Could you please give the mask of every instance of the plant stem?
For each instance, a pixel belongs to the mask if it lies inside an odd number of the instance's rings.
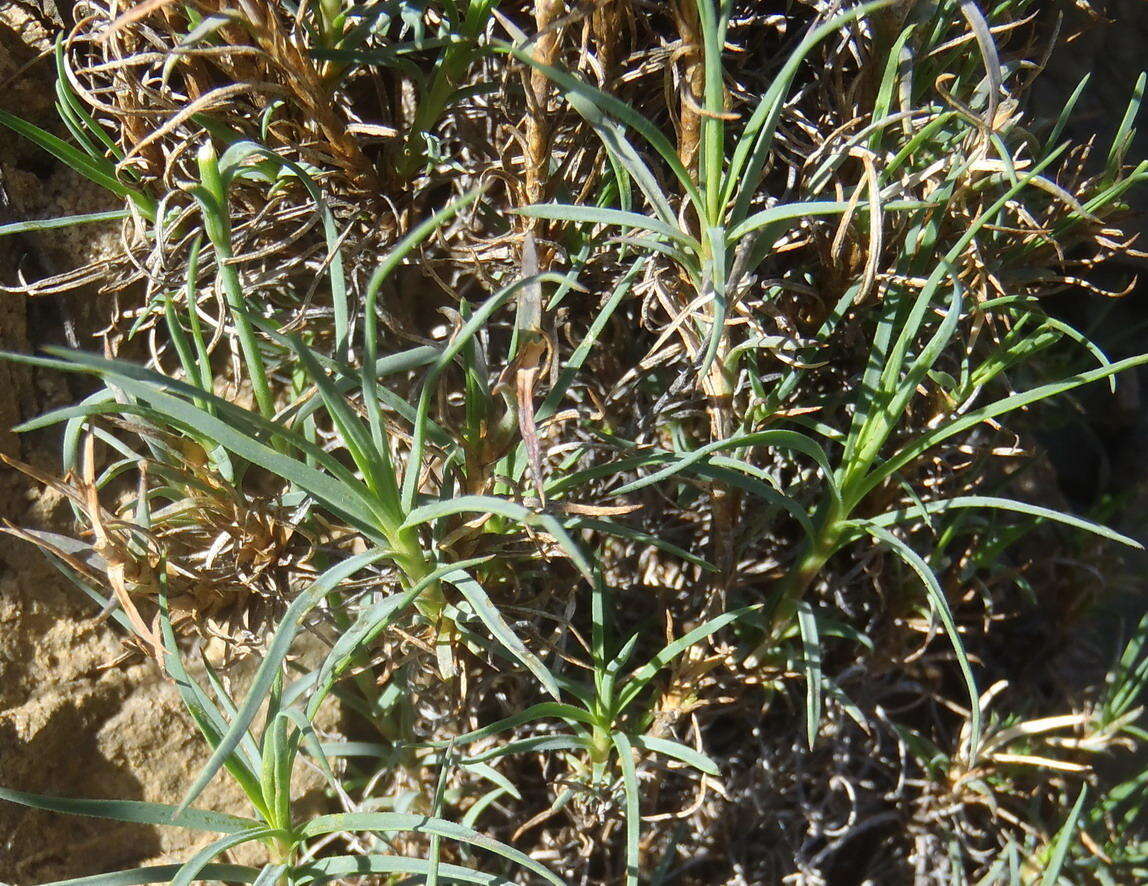
[[[226,186],[222,177],[214,148],[209,141],[199,150],[198,161],[203,194],[199,196],[204,206],[204,224],[216,254],[217,270],[238,336],[241,351],[249,373],[255,399],[260,412],[266,418],[273,417],[275,410],[264,363],[253,328],[247,316],[247,307],[237,269],[230,261],[233,257],[229,208]]]
[[[424,554],[416,529],[406,529],[387,534],[395,551],[394,560],[405,578],[408,588],[413,588],[434,570]],[[433,623],[440,620],[445,601],[440,582],[434,581],[427,585],[419,594],[415,601],[416,606],[421,614]]]
[[[843,505],[835,500],[826,506],[822,516],[817,522],[817,534],[812,538],[806,539],[793,566],[778,584],[776,591],[777,595],[771,618],[771,627],[762,645],[775,641],[796,617],[798,603],[838,547],[843,529]]]

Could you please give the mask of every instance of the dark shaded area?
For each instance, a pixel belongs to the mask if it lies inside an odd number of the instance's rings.
[[[102,690],[87,695],[80,704],[57,707],[31,740],[20,742],[13,722],[0,720],[0,746],[9,748],[21,745],[20,757],[0,767],[0,783],[52,795],[119,799],[143,797],[143,786],[131,772],[103,756],[91,738],[108,714],[118,709],[118,687],[105,683]],[[84,817],[69,816],[66,831],[60,828],[60,815],[4,803],[0,805],[0,833],[5,834],[0,850],[0,878],[8,882],[41,882],[119,869],[160,853],[161,848],[155,828]]]

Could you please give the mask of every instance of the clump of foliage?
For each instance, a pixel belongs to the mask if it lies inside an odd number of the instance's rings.
[[[1137,625],[1103,685],[1029,691],[1007,649],[1027,611],[1072,594],[1073,578],[1032,567],[1051,547],[1089,565],[1136,541],[1021,485],[1042,403],[1148,363],[1148,353],[1112,362],[1092,340],[1045,309],[1045,297],[1068,289],[1103,299],[1087,271],[1128,251],[1125,196],[1148,172],[1126,162],[1144,78],[1107,153],[1061,140],[1085,82],[1055,119],[1039,119],[1025,104],[1049,32],[1035,0],[768,4],[727,0],[470,2],[146,2],[131,6],[82,0],[56,54],[62,139],[5,114],[0,119],[124,200],[123,210],[15,228],[122,218],[124,251],[100,270],[130,308],[108,327],[104,356],[69,350],[10,358],[98,380],[87,399],[22,426],[63,426],[63,489],[75,505],[81,538],[22,529],[168,673],[213,752],[181,802],[165,805],[0,794],[35,807],[213,832],[217,837],[184,863],[85,878],[84,883],[311,882],[376,875],[386,882],[768,883],[781,881],[1132,882],[1148,868],[1136,827],[1143,777],[1117,784],[1093,771],[1093,760],[1135,747],[1148,657]],[[332,812],[297,818],[291,779],[304,758],[324,775]],[[191,806],[222,769],[251,800],[246,818]],[[235,699],[219,666],[256,654],[255,675]],[[184,660],[195,636],[223,640],[221,660],[192,668]],[[266,845],[264,868],[226,864],[225,853],[246,842]],[[342,735],[320,729],[316,717],[334,703],[345,713]],[[304,631],[324,646],[320,656],[293,655]],[[145,341],[143,363],[115,355]]]

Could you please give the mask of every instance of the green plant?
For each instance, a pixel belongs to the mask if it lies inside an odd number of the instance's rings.
[[[972,399],[993,379],[1062,333],[1099,350],[1057,321],[1006,338],[978,366],[974,352],[963,355],[962,382],[950,385],[948,419],[908,437],[898,435],[923,382],[934,376],[938,361],[955,340],[966,311],[958,263],[977,239],[1028,188],[1037,187],[1068,203],[1071,210],[1059,227],[1061,236],[1096,213],[1114,208],[1117,195],[1148,175],[1148,163],[1123,177],[1114,163],[1084,205],[1042,176],[1067,148],[1050,144],[1022,167],[990,125],[967,114],[936,118],[955,127],[956,135],[933,134],[937,144],[981,135],[1001,158],[979,182],[968,179],[972,162],[956,163],[928,201],[886,199],[884,186],[915,145],[911,139],[881,176],[867,153],[866,176],[850,201],[798,200],[753,212],[783,107],[799,67],[816,44],[858,18],[892,5],[879,0],[854,8],[809,31],[783,65],[734,142],[728,148],[722,51],[731,13],[730,3],[698,4],[705,58],[705,105],[697,170],[686,169],[676,150],[654,124],[617,99],[554,67],[539,66],[524,48],[508,48],[523,62],[538,66],[563,89],[568,102],[595,128],[627,195],[632,182],[649,201],[650,215],[622,209],[535,205],[520,211],[534,217],[639,230],[643,236],[628,241],[669,256],[692,284],[684,314],[710,303],[708,324],[688,346],[700,358],[693,369],[711,404],[710,441],[679,458],[677,464],[615,491],[622,496],[727,450],[737,455],[764,444],[812,455],[824,471],[825,493],[801,525],[807,532],[792,566],[771,594],[772,628],[762,645],[772,642],[793,622],[805,592],[837,550],[866,536],[885,544],[917,574],[955,649],[972,703],[972,754],[979,742],[980,717],[973,674],[943,591],[928,564],[887,527],[950,508],[1001,507],[1112,534],[1050,510],[996,497],[965,496],[921,504],[874,518],[853,517],[888,482],[950,438],[983,422],[1147,362],[1143,355],[1103,366],[969,410]],[[917,213],[905,229],[920,242],[935,209],[968,189],[986,204],[948,248],[942,249],[931,234],[933,267],[915,294],[892,287],[882,300],[864,375],[845,431],[821,426],[816,430],[841,450],[832,469],[819,441],[795,431],[758,431],[773,422],[801,376],[798,369],[769,391],[742,379],[740,361],[754,345],[731,345],[727,323],[731,300],[795,223],[822,215],[851,215],[863,212],[859,197],[868,188],[871,263],[881,248],[883,222],[892,212]],[[640,135],[668,167],[681,189],[681,210],[625,136],[628,130]],[[891,54],[867,133],[873,146],[900,115],[886,115],[897,71]],[[824,340],[851,307],[869,296],[875,279],[869,269],[845,294],[817,336]],[[734,390],[753,390],[741,428],[733,427]],[[1109,156],[1119,156],[1140,98],[1135,97]],[[908,239],[900,253],[907,277],[917,270],[917,249]],[[710,496],[716,509],[729,500],[718,488]],[[1023,324],[1038,307],[1029,301],[1018,316]],[[896,43],[903,47],[917,25],[910,24]],[[728,532],[731,521],[715,516],[715,525]],[[830,157],[825,164],[844,162],[845,152]],[[788,510],[798,515],[803,505],[793,502]],[[731,469],[751,473],[743,461]],[[986,28],[976,33],[983,45]]]
[[[1132,833],[1138,780],[1084,794],[1091,758],[1142,739],[1142,626],[1089,714],[1071,694],[1011,698],[995,634],[1043,591],[1030,546],[1061,544],[1057,531],[1139,547],[1133,536],[1019,490],[1007,461],[1047,402],[1148,364],[1147,354],[1110,359],[1097,341],[1052,314],[1043,298],[1113,251],[1126,192],[1148,177],[1148,162],[1128,167],[1143,83],[1097,173],[1061,137],[1083,85],[1055,121],[1031,123],[1014,96],[1023,94],[1024,52],[1005,62],[998,42],[1024,29],[1034,2],[902,4],[888,0],[807,14],[799,37],[782,40],[730,0],[678,4],[630,29],[674,41],[669,100],[646,86],[649,64],[622,52],[626,3],[606,2],[585,22],[556,3],[257,4],[173,10],[156,45],[178,45],[165,76],[210,96],[251,64],[282,90],[259,110],[205,100],[189,118],[134,135],[124,114],[118,136],[85,115],[81,96],[61,87],[61,111],[81,148],[66,149],[25,124],[22,130],[81,171],[99,177],[149,224],[149,246],[177,271],[154,274],[133,332],[155,323],[150,364],[48,348],[47,356],[7,355],[36,368],[93,376],[103,388],[21,429],[61,428],[69,500],[92,543],[23,532],[157,657],[212,751],[180,805],[149,805],[0,796],[63,811],[218,829],[223,835],[184,865],[108,875],[100,883],[200,879],[296,883],[365,874],[519,883],[528,873],[550,882],[720,882],[719,856],[746,852],[719,824],[746,813],[754,849],[739,875],[752,883],[832,874],[853,834],[874,828],[872,878],[943,872],[956,881],[1050,881],[1084,864],[1117,878],[1144,862],[1135,849],[1111,863],[1090,863],[1074,850],[1076,833]],[[212,669],[201,687],[180,657],[184,635],[202,631],[194,590],[259,591],[270,611],[262,659],[242,698],[232,702]],[[189,806],[222,768],[243,788],[254,813],[234,818]],[[292,803],[297,763],[318,767],[337,813],[300,820]],[[155,168],[145,149],[183,132],[195,169]],[[129,61],[135,20],[114,19],[130,37],[119,57],[61,73],[79,83]],[[217,863],[230,847],[263,843],[270,861],[261,870]],[[355,735],[322,736],[321,712],[337,702]],[[317,663],[293,655],[305,630],[325,645]],[[375,225],[375,191],[395,204],[395,226]],[[766,41],[776,65],[730,47]],[[481,874],[476,847],[502,860],[498,872]],[[365,137],[402,121],[380,148]],[[290,272],[259,274],[281,256]]]
[[[246,794],[256,817],[241,817],[191,808],[186,801],[179,806],[131,801],[54,798],[0,788],[0,798],[40,809],[119,820],[131,823],[190,828],[220,835],[181,865],[140,868],[99,878],[112,884],[164,882],[186,884],[204,879],[254,883],[284,882],[299,883],[322,882],[353,874],[413,874],[462,882],[490,884],[513,882],[472,868],[440,862],[435,851],[429,859],[401,857],[387,852],[315,858],[308,845],[332,833],[355,832],[383,835],[409,831],[487,851],[536,874],[542,881],[558,884],[563,882],[525,854],[462,825],[430,815],[352,811],[297,820],[292,811],[292,780],[298,756],[305,751],[339,795],[346,798],[311,721],[327,689],[322,680],[339,668],[338,647],[316,673],[304,674],[285,687],[282,661],[299,615],[349,577],[382,557],[377,551],[341,562],[316,580],[280,626],[278,636],[253,685],[251,699],[237,710],[217,677],[209,669],[210,692],[189,674],[181,658],[162,589],[158,601],[164,671],[179,689],[187,711],[218,760]],[[265,843],[271,860],[262,868],[214,863],[218,855],[252,841]],[[382,601],[383,625],[412,602],[409,594],[404,601],[395,596]],[[262,708],[263,726],[261,733],[252,727],[257,708]],[[311,695],[305,714],[296,701],[310,689]],[[157,576],[161,589],[166,579],[161,570]]]

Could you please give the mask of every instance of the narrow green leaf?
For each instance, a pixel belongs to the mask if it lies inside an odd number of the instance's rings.
[[[810,749],[814,748],[821,720],[822,702],[822,683],[821,650],[816,617],[808,601],[802,599],[797,601],[797,620],[802,643],[802,665],[806,678],[806,717],[807,739]]]
[[[931,514],[944,513],[950,510],[968,508],[985,508],[1011,511],[1068,525],[1137,549],[1143,549],[1143,545],[1134,539],[1102,525],[1070,514],[1016,500],[991,496],[959,496],[953,498],[926,502],[913,506],[889,512],[863,521],[871,524],[886,527],[917,519]]]
[[[735,244],[747,235],[754,232],[781,222],[820,216],[842,214],[848,209],[849,203],[845,201],[808,201],[774,206],[753,214],[732,228],[728,233],[728,240]]]
[[[762,608],[762,603],[729,611],[703,623],[667,645],[645,664],[630,675],[620,693],[617,708],[618,712],[624,711],[655,675],[684,651],[726,626]]]
[[[1081,788],[1079,795],[1072,808],[1067,819],[1055,838],[1052,849],[1052,853],[1041,880],[1041,886],[1055,886],[1059,881],[1061,872],[1068,857],[1087,794],[1088,788],[1086,783]]]
[[[499,759],[521,753],[536,754],[556,751],[585,750],[590,746],[588,737],[566,734],[553,734],[533,737],[506,742],[464,759],[464,763],[468,765],[488,760]]]
[[[719,0],[716,7],[708,0],[697,3],[702,33],[704,68],[704,103],[706,112],[701,119],[700,177],[704,183],[706,204],[698,208],[710,226],[720,225],[723,207],[721,203],[721,190],[725,148],[725,88],[723,62],[723,54],[731,9],[731,0]]]
[[[746,492],[767,502],[770,506],[784,510],[799,524],[808,537],[817,535],[807,507],[792,497],[774,488],[766,471],[745,461],[718,455],[711,458],[711,464],[697,467],[691,470],[701,478],[715,480]],[[829,477],[830,492],[834,499],[838,498],[837,489],[833,478]]]
[[[623,299],[630,293],[633,282],[646,264],[646,258],[641,258],[634,262],[618,282],[604,303],[585,334],[559,373],[557,382],[536,411],[536,421],[541,423],[552,416],[575,380],[590,352]],[[525,466],[525,458],[521,461]]]
[[[304,884],[317,883],[383,874],[408,875],[425,878],[431,868],[428,860],[386,855],[348,855],[320,858],[290,869],[291,882],[300,886]],[[440,877],[453,881],[481,886],[515,886],[515,882],[495,874],[488,874],[458,865],[439,862],[437,866]]]
[[[401,507],[398,483],[393,471],[389,454],[385,450],[386,442],[373,437],[369,428],[361,421],[321,367],[310,349],[294,336],[288,336],[287,340],[296,354],[305,375],[318,389],[327,411],[339,432],[343,443],[365,479],[368,487],[379,501],[387,516],[390,529],[401,520]],[[367,372],[363,378],[373,375]]]
[[[492,635],[502,646],[535,676],[546,692],[557,701],[561,693],[553,676],[543,662],[529,650],[506,621],[479,583],[465,572],[457,569],[448,573],[444,580],[457,588]]]
[[[407,256],[444,224],[479,198],[483,192],[480,187],[472,189],[436,212],[413,228],[385,255],[368,282],[364,304],[363,350],[365,368],[377,364],[378,336],[377,299],[383,284]],[[364,371],[362,375],[362,390],[375,447],[384,458],[383,469],[390,472],[391,466],[376,390],[376,374]]]
[[[747,123],[736,145],[728,166],[723,185],[721,204],[728,207],[732,205],[726,222],[735,227],[746,218],[750,206],[759,186],[772,146],[773,137],[793,81],[803,61],[818,44],[850,22],[893,4],[900,0],[875,0],[845,11],[809,32],[789,57],[764,94]]]
[[[1049,152],[1053,149],[1075,111],[1080,99],[1088,85],[1092,75],[1091,72],[1086,72],[1078,83],[1073,92],[1058,115],[1057,120],[1044,143],[1044,153]]]
[[[625,733],[613,732],[610,737],[618,753],[623,776],[623,786],[625,810],[626,850],[626,886],[638,886],[640,875],[640,792],[631,744]]]
[[[77,214],[69,216],[30,220],[0,225],[0,237],[15,234],[64,228],[79,224],[94,223],[122,220],[130,215],[126,210],[112,210],[108,211]]]
[[[285,836],[284,832],[265,827],[252,829],[236,834],[231,834],[212,843],[197,852],[186,862],[182,865],[171,880],[172,886],[188,886],[200,877],[203,869],[212,859],[230,849],[245,843],[280,835]]]
[[[352,662],[357,654],[414,602],[423,590],[453,572],[489,561],[490,557],[486,556],[456,562],[440,566],[414,584],[402,594],[395,594],[375,603],[360,613],[351,627],[343,631],[322,663],[314,681],[315,690],[307,706],[308,717],[313,718],[337,678]]]
[[[177,874],[182,865],[170,864],[132,869],[46,883],[42,886],[140,886],[144,884],[170,882]],[[254,883],[260,873],[259,869],[247,866],[228,864],[210,864],[203,867],[200,872],[202,879],[229,883],[233,882]]]
[[[166,576],[161,570],[158,595],[158,616],[164,648],[163,666],[179,691],[185,707],[210,747],[215,748],[229,727],[225,716],[185,669],[177,640],[170,619]],[[240,786],[260,815],[266,818],[268,814],[257,774],[261,767],[259,751],[252,737],[246,732],[236,749],[236,754],[230,756],[223,762],[227,770]],[[217,695],[227,706],[226,712],[234,719],[235,713],[229,698],[220,692],[223,687],[217,687]],[[211,670],[207,668],[209,680],[213,677]]]
[[[970,725],[969,762],[975,761],[979,750],[982,727],[982,715],[980,707],[980,698],[973,673],[956,623],[944,592],[936,576],[925,561],[905,542],[884,528],[870,523],[864,523],[866,531],[887,545],[915,572],[922,582],[934,612],[941,621],[948,636],[967,687],[970,700]]]
[[[1114,178],[1118,175],[1135,133],[1133,127],[1144,97],[1148,74],[1142,72],[1137,80],[1128,106],[1114,137],[1107,160],[1107,167],[1108,175]]]
[[[199,388],[122,361],[115,361],[82,352],[50,347],[46,352],[61,359],[50,359],[0,352],[0,359],[68,371],[84,371],[114,379],[118,386],[151,406],[169,421],[174,420],[244,459],[267,469],[312,495],[334,512],[344,516],[371,535],[378,536],[378,517],[371,500],[364,497],[362,484],[333,457],[297,434],[259,415],[206,392]],[[277,436],[318,461],[332,476],[288,456],[253,438],[252,433]],[[216,414],[209,413],[166,392],[171,391],[195,400],[203,400]]]
[[[587,580],[593,581],[593,569],[580,548],[552,515],[535,513],[516,503],[505,499],[483,495],[464,495],[457,498],[432,502],[411,510],[401,528],[408,529],[454,514],[465,513],[490,513],[505,517],[527,526],[540,526],[553,536]]]
[[[864,483],[863,494],[873,489],[886,479],[944,440],[987,420],[1030,405],[1115,374],[1148,363],[1148,354],[1141,354],[1095,369],[1077,374],[1064,379],[1011,395],[960,416],[911,442],[873,471]]]
[[[277,681],[272,690],[272,703],[268,704],[270,720],[265,728],[263,737],[261,783],[265,806],[269,813],[269,822],[273,827],[286,828],[290,826],[291,775],[294,764],[298,742],[289,740],[287,726],[291,718],[278,708],[280,704],[280,687]]]
[[[636,735],[630,737],[634,747],[653,753],[664,755],[680,761],[705,774],[715,777],[721,777],[721,772],[717,765],[711,758],[691,747],[676,741],[659,738],[649,735]]]
[[[307,838],[346,831],[355,832],[413,832],[439,836],[485,849],[527,869],[556,886],[564,886],[563,882],[545,867],[517,849],[474,830],[446,820],[423,815],[395,813],[344,813],[319,816],[305,823],[299,830],[300,837]]]
[[[717,573],[717,567],[700,557],[651,533],[636,529],[612,519],[577,517],[569,524],[578,528],[615,536],[653,547],[679,558],[710,573]]]
[[[676,474],[714,453],[730,449],[751,448],[757,446],[771,446],[801,453],[813,458],[822,469],[827,479],[832,477],[832,470],[827,456],[821,446],[808,437],[798,432],[786,430],[769,430],[715,441],[681,455],[665,467],[651,474],[623,486],[615,491],[614,495],[623,496],[644,488]]]
[[[1021,179],[1011,186],[991,205],[975,218],[944,256],[940,259],[915,298],[908,313],[901,322],[898,336],[891,347],[881,376],[880,391],[887,393],[893,391],[905,365],[906,356],[917,335],[937,291],[946,277],[952,278],[956,286],[961,285],[955,277],[954,268],[958,267],[960,257],[984,227],[994,221],[999,213],[1026,187],[1064,151],[1058,150],[1041,161]]]
[[[698,241],[675,226],[636,212],[629,212],[608,208],[562,204],[537,204],[518,208],[515,212],[524,216],[579,223],[588,223],[649,231],[664,236],[690,251],[701,252],[701,246]]]
[[[54,797],[0,788],[0,799],[37,809],[149,825],[182,827],[194,830],[231,834],[246,832],[260,825],[257,821],[227,814],[191,808],[180,808],[171,805],[129,800],[100,800]]]
[[[266,655],[253,678],[248,694],[236,717],[196,779],[185,795],[180,808],[185,808],[199,795],[233,751],[251,724],[265,700],[306,614],[343,581],[362,569],[391,554],[388,550],[375,549],[341,562],[326,571],[293,601],[281,620],[268,646]]]
[[[538,62],[531,53],[512,47],[507,48],[521,61],[542,72],[565,91],[567,100],[595,129],[607,148],[624,166],[648,198],[662,220],[668,224],[674,224],[675,214],[667,201],[657,180],[626,139],[621,124],[639,133],[669,167],[691,201],[700,209],[706,206],[691,174],[682,164],[675,148],[656,126],[622,101],[599,90],[559,68]]]
[[[518,713],[502,719],[486,726],[461,735],[452,740],[457,747],[493,736],[521,725],[548,718],[554,718],[587,724],[592,723],[593,719],[586,710],[567,704],[555,702],[544,702],[529,707]]]
[[[902,30],[896,41],[891,46],[888,53],[885,67],[871,117],[875,121],[885,118],[892,105],[892,99],[896,84],[898,70],[902,63],[902,55],[909,39],[917,26],[911,24]],[[884,127],[876,126],[870,136],[868,148],[875,154],[880,152]]]
[[[278,864],[268,863],[260,872],[253,886],[275,886],[284,876],[290,870],[290,866],[286,864]]]
[[[447,366],[460,354],[470,341],[489,320],[497,310],[522,289],[543,282],[554,282],[561,285],[569,278],[558,274],[545,273],[519,279],[495,292],[476,310],[442,350],[428,371],[422,386],[413,421],[413,429],[407,465],[403,480],[402,493],[402,506],[405,512],[413,508],[421,472],[430,405],[438,378]]]
[[[511,796],[519,800],[523,799],[521,793],[511,780],[492,766],[484,762],[464,759],[459,761],[459,765],[464,770],[490,782],[498,788],[501,793]]]
[[[70,168],[112,193],[122,198],[143,198],[142,193],[125,185],[116,177],[114,164],[102,157],[94,157],[44,130],[5,111],[0,110],[0,123],[38,145]],[[140,200],[144,207],[150,205],[151,200]],[[151,210],[154,217],[154,205]]]

